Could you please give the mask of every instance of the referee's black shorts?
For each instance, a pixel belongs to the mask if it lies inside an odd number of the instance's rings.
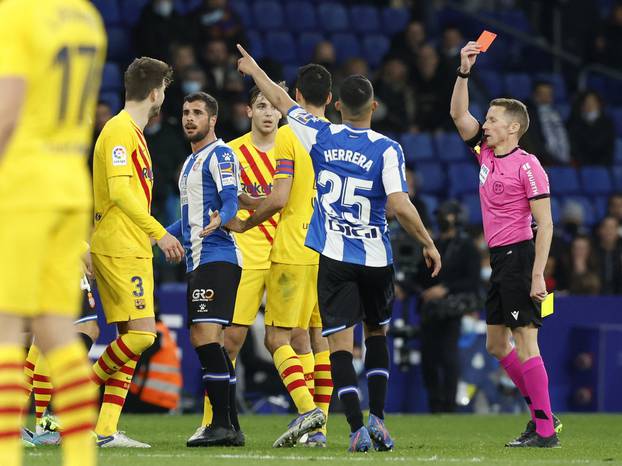
[[[532,271],[535,257],[535,245],[532,239],[523,242],[497,247],[490,248],[490,256],[492,272],[488,293],[485,306],[486,312],[486,322],[490,325],[504,325],[511,328],[523,327],[532,324],[536,327],[540,327],[542,323],[540,308],[540,304],[533,301],[530,296]]]
[[[322,321],[322,334],[326,336],[348,328],[362,321],[371,326],[379,326],[388,324],[391,318],[392,304],[394,296],[394,273],[392,265],[381,267],[372,267],[338,261],[320,255],[318,275],[318,300],[320,313]]]

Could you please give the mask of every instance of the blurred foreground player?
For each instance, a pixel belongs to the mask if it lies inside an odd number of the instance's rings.
[[[528,404],[532,418],[523,434],[505,446],[512,447],[559,447],[556,430],[562,427],[552,414],[548,388],[548,376],[538,348],[538,329],[542,324],[539,304],[548,296],[543,275],[553,232],[548,178],[538,159],[520,148],[518,142],[528,129],[529,118],[525,104],[513,99],[496,99],[491,102],[483,126],[470,113],[467,80],[480,51],[478,43],[470,42],[461,51],[461,61],[451,101],[451,115],[461,137],[472,149],[480,166],[479,176],[484,235],[490,249],[492,273],[486,302],[487,348],[490,354],[497,358]],[[539,229],[534,244],[531,223],[532,215]],[[515,343],[515,349],[511,343],[511,336]]]
[[[33,334],[49,365],[51,381],[56,388],[57,413],[64,425],[63,465],[87,466],[96,464],[95,447],[91,434],[95,418],[96,390],[89,380],[90,371],[85,351],[77,337],[73,323],[78,314],[81,245],[88,235],[91,194],[86,156],[91,143],[92,123],[106,50],[106,37],[101,19],[92,3],[82,0],[6,0],[0,3],[0,212],[0,241],[7,246],[0,267],[0,433],[0,462],[5,466],[22,465],[20,431],[24,401],[23,373],[24,353],[21,338],[28,318]]]
[[[288,123],[312,159],[315,171],[318,195],[305,245],[319,253],[318,296],[323,332],[328,337],[333,382],[344,407],[351,430],[349,452],[365,452],[371,448],[372,439],[377,450],[392,450],[393,442],[384,424],[383,414],[389,371],[389,359],[385,333],[390,319],[394,285],[392,259],[385,209],[387,202],[404,228],[422,243],[424,256],[436,276],[441,268],[440,257],[415,208],[408,197],[403,153],[398,143],[369,129],[372,112],[376,109],[371,82],[362,76],[350,76],[344,80],[336,107],[341,113],[344,124],[336,125],[321,120],[303,109],[291,99],[285,91],[273,82],[242,47],[238,46],[242,57],[238,62],[239,71],[252,77],[261,91],[277,109],[288,116]],[[356,373],[352,363],[354,324],[364,321],[367,352],[365,364],[369,378],[370,415],[367,428],[363,424],[363,415],[360,407]],[[316,427],[303,426],[293,434]]]

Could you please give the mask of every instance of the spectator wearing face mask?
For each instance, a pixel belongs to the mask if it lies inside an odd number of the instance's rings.
[[[219,40],[223,40],[230,48],[234,48],[236,43],[246,44],[246,37],[244,34],[242,21],[235,11],[227,4],[227,0],[205,0],[199,9],[191,13],[187,21],[188,26],[191,31],[198,49],[207,41]]]
[[[588,91],[581,96],[571,115],[568,124],[568,132],[570,136],[572,159],[580,165],[599,165],[612,166],[615,142],[615,129],[613,120],[604,112],[602,99],[595,91]]]
[[[135,43],[137,48],[138,56],[147,56],[170,62],[169,51],[168,44],[186,40],[190,37],[185,31],[183,24],[183,18],[175,11],[173,0],[152,0],[143,10],[134,32]]]
[[[179,120],[181,116],[180,113],[184,97],[189,94],[206,90],[208,81],[206,74],[201,67],[195,64],[191,64],[180,70],[176,77],[176,79],[167,91],[166,98],[163,107],[163,112],[173,120]]]

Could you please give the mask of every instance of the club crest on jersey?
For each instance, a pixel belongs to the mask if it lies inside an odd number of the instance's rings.
[[[193,165],[192,169],[193,171],[197,171],[201,168],[203,161],[204,160],[199,160]]]
[[[123,166],[127,165],[127,149],[123,146],[115,146],[112,150],[112,166]]]
[[[135,299],[135,308],[139,310],[141,310],[145,309],[146,305],[144,297],[139,299]]]

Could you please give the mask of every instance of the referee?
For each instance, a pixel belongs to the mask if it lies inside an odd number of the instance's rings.
[[[547,296],[543,272],[548,255],[553,232],[548,178],[537,158],[519,147],[518,142],[529,127],[529,117],[524,103],[513,99],[496,99],[491,102],[483,126],[468,111],[468,77],[480,51],[479,45],[470,41],[461,51],[461,61],[452,95],[450,113],[461,137],[472,149],[480,166],[479,189],[485,238],[490,249],[492,273],[491,282],[486,301],[487,349],[499,361],[524,397],[530,409],[532,418],[523,434],[505,445],[509,447],[559,447],[548,391],[548,376],[538,348],[538,329],[541,325],[540,304]],[[532,215],[537,224],[538,233],[534,244],[531,223]],[[510,337],[514,338],[515,348],[511,344]]]

